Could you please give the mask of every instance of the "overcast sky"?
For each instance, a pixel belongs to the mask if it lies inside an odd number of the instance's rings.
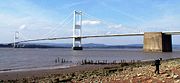
[[[72,16],[74,10],[83,11],[83,35],[93,35],[110,34],[133,33],[137,33],[159,31],[180,31],[180,0],[0,0],[0,34],[1,32],[0,39],[0,43],[13,42],[14,31],[20,31],[20,40],[28,39],[32,39],[52,37],[57,37],[72,36],[72,20],[73,14]],[[117,37],[115,38],[108,38],[90,39],[86,39],[82,41],[85,43],[93,43],[116,44],[138,44],[143,42],[143,37]],[[175,36],[177,37],[173,37],[173,44],[180,44],[180,36]],[[52,42],[65,43],[71,43],[71,40],[60,40],[56,41],[53,41]],[[45,41],[43,42],[50,42],[52,41]]]

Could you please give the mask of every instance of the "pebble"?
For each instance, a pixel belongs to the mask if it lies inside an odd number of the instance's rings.
[[[174,83],[179,83],[180,81],[180,80],[175,80]]]
[[[151,79],[146,81],[148,82],[146,83],[152,83],[153,80]]]
[[[138,78],[139,77],[143,75],[140,73],[137,74]]]
[[[163,75],[166,77],[170,77],[170,75],[166,73],[166,74]]]
[[[173,77],[174,79],[178,79],[179,77],[179,75],[174,75]]]

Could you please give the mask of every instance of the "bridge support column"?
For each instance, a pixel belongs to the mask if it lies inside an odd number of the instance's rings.
[[[168,35],[164,33],[160,32],[145,32],[144,35],[144,44],[143,48],[145,52],[172,52],[172,39],[171,35]]]
[[[83,50],[83,47],[81,45],[81,38],[74,38],[73,41],[73,45],[72,49],[75,50]]]
[[[83,50],[83,49],[81,41],[82,29],[81,31],[82,23],[82,12],[80,12],[74,11],[74,16],[73,29],[73,37],[76,37],[74,38],[73,39],[73,45],[72,49],[75,50]]]
[[[16,43],[19,38],[19,32],[17,30],[14,35],[14,39],[13,48],[14,48],[18,47],[17,43]]]

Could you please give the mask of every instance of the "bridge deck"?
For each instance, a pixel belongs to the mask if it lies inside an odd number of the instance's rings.
[[[67,37],[61,37],[53,38],[49,38],[37,39],[27,40],[16,42],[17,43],[27,42],[36,41],[50,40],[57,40],[62,39],[66,39],[79,38],[91,38],[104,37],[113,37],[126,36],[144,36],[144,33],[132,33],[128,34],[117,34],[103,35],[96,35],[88,36],[74,37],[73,36]],[[180,32],[163,32],[163,33],[171,35],[180,35]]]

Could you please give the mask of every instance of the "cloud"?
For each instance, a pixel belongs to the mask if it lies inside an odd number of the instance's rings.
[[[111,34],[113,33],[109,31],[105,33],[106,35]]]
[[[134,33],[140,33],[143,31],[139,28],[134,26],[128,26],[121,24],[110,24],[110,26],[109,24],[107,28],[108,32],[105,34],[121,34]]]
[[[120,14],[132,19],[132,20],[137,21],[144,22],[145,20],[131,13],[120,10],[112,6],[111,6],[104,2],[100,2],[100,4],[106,8],[107,8],[112,11],[119,13],[120,13]]]
[[[112,24],[114,25],[109,25],[108,28],[117,28],[115,29],[121,28],[125,28],[121,25],[123,24]]]
[[[19,29],[20,30],[22,30],[26,28],[26,25],[24,24],[20,26]]]
[[[74,7],[78,5],[85,4],[89,2],[90,1],[86,0],[82,1],[84,0],[78,2],[76,1],[77,2],[72,2],[64,5],[63,7],[59,8],[60,9],[65,9]]]
[[[180,27],[179,23],[180,19],[180,16],[178,15],[171,15],[167,14],[169,15],[163,15],[160,17],[158,17],[155,19],[145,21],[147,22],[143,22],[139,25],[135,26],[127,26],[120,24],[112,24],[108,25],[108,28],[110,28],[111,32],[122,33],[120,32],[126,33],[131,32],[129,33],[133,32],[137,33],[142,32],[150,32],[165,31],[180,31],[179,27]]]
[[[162,16],[158,18],[150,20],[146,22],[139,26],[142,30],[143,28],[143,31],[179,31],[180,30],[179,27],[180,27],[179,22],[180,16],[174,15],[164,15],[166,16]]]
[[[82,24],[85,25],[96,25],[101,24],[101,21],[97,20],[86,20],[82,21]]]
[[[119,30],[132,30],[132,28],[125,26],[121,24],[110,24],[112,25],[108,25],[109,30],[110,29]]]

